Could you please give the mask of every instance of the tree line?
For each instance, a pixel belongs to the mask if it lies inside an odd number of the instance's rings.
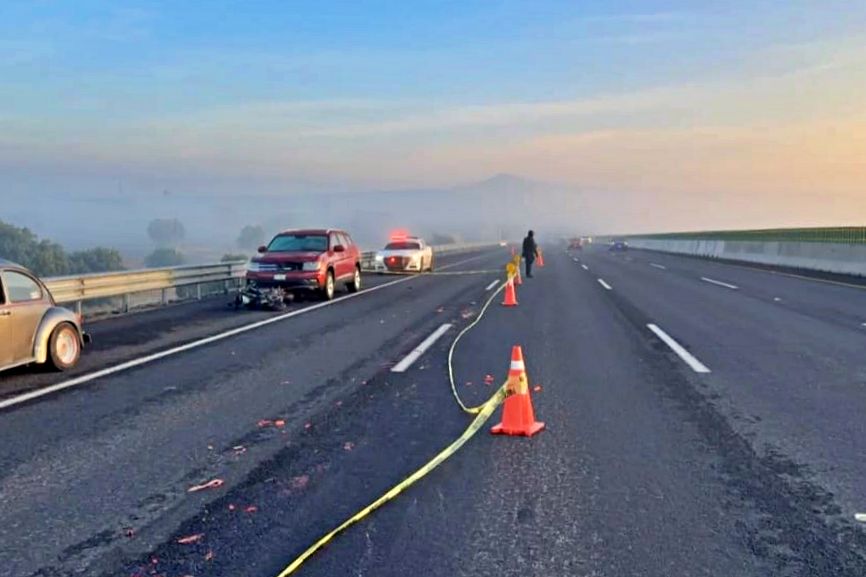
[[[27,228],[19,227],[0,221],[0,257],[13,261],[30,269],[40,276],[55,276],[72,275],[123,270],[123,263],[121,255],[117,250],[101,247],[78,251],[68,252],[58,243],[45,239],[41,239]]]

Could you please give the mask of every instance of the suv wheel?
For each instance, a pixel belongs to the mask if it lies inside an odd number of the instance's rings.
[[[71,368],[77,364],[81,353],[81,343],[78,332],[70,323],[62,323],[56,327],[49,338],[49,343],[48,360],[51,366],[60,371],[63,371]]]
[[[357,265],[354,271],[354,275],[353,280],[347,283],[347,287],[350,293],[355,293],[361,291],[361,274],[360,269]]]
[[[329,301],[333,299],[335,294],[335,280],[333,271],[328,270],[324,288],[323,287],[322,292],[324,299]]]

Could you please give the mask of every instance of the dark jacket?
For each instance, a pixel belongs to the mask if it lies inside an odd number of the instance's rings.
[[[525,259],[530,260],[535,260],[537,253],[537,245],[533,237],[528,236],[523,239],[522,255]]]

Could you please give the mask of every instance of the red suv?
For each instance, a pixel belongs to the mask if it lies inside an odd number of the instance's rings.
[[[325,299],[330,300],[334,297],[336,283],[344,283],[350,292],[358,292],[361,287],[360,251],[349,235],[344,231],[332,229],[286,230],[276,235],[267,246],[258,247],[259,256],[253,257],[248,265],[246,276],[247,283],[260,288],[281,288],[289,292],[300,290],[311,290],[319,292]]]

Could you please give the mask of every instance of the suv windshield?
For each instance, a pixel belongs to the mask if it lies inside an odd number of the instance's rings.
[[[393,242],[386,245],[385,250],[420,250],[420,244],[413,242]]]
[[[327,236],[323,235],[306,235],[287,234],[277,236],[273,239],[267,248],[268,252],[323,252],[327,250],[328,244]]]

